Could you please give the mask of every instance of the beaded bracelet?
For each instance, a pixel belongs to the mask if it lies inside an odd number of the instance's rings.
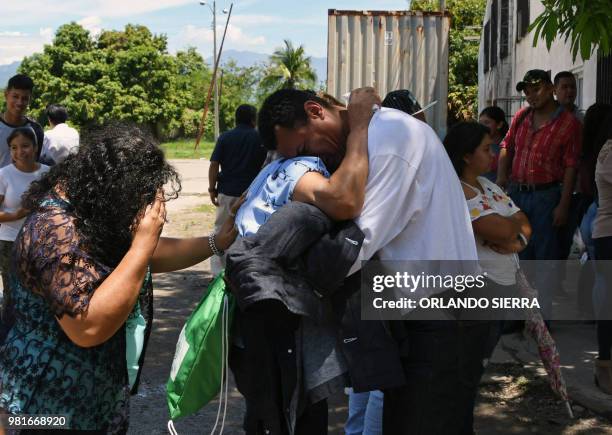
[[[219,250],[215,242],[215,236],[214,234],[208,236],[208,243],[210,248],[213,253],[214,254],[218,256],[223,256],[224,252],[224,251]]]

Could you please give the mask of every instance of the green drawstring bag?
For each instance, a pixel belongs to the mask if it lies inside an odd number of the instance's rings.
[[[197,412],[210,401],[220,392],[223,380],[227,383],[227,359],[229,343],[229,329],[235,304],[233,296],[225,290],[224,274],[222,271],[209,285],[206,293],[194,311],[189,317],[180,334],[177,345],[169,379],[167,383],[167,400],[171,421]],[[220,397],[219,405],[223,401]],[[227,396],[227,384],[225,392]]]

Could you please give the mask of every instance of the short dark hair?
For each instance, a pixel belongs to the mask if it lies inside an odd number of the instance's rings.
[[[66,108],[63,106],[55,104],[49,104],[46,108],[46,114],[49,120],[55,125],[66,122],[68,118],[68,114]]]
[[[391,91],[387,94],[382,102],[382,107],[393,108],[402,111],[410,115],[414,114],[422,109],[417,99],[409,90],[405,89]]]
[[[500,133],[502,137],[506,137],[505,136],[509,129],[509,126],[507,121],[505,112],[500,107],[496,106],[488,106],[480,113],[479,117],[484,115],[492,119],[497,122],[503,122],[502,128],[500,129]],[[491,135],[494,132],[490,132]]]
[[[307,115],[303,105],[308,101],[314,101],[326,108],[330,108],[331,104],[323,98],[318,97],[314,91],[308,90],[286,89],[281,89],[268,96],[264,101],[259,111],[258,122],[258,129],[260,137],[265,147],[271,150],[275,150],[277,146],[275,131],[275,127],[279,126],[287,128],[293,128],[298,125],[305,125],[307,122]]]
[[[463,158],[468,154],[472,154],[478,147],[484,138],[489,132],[488,128],[483,125],[473,121],[467,122],[460,122],[451,127],[444,139],[443,144],[457,174],[461,177],[466,164]]]
[[[587,109],[584,119],[583,136],[582,159],[591,159],[595,162],[600,151],[607,140],[612,137],[612,123],[608,122],[612,119],[612,105],[604,103],[595,103]]]
[[[557,73],[554,78],[554,86],[557,86],[560,80],[564,78],[570,78],[574,80],[575,82],[576,78],[575,76],[572,72],[568,71],[562,71],[558,73]]]
[[[10,78],[8,82],[6,90],[17,89],[22,90],[33,91],[34,83],[30,77],[24,74],[17,74]]]
[[[235,116],[235,120],[236,124],[254,124],[256,120],[257,116],[257,110],[254,106],[246,104],[242,104],[236,109]]]
[[[16,128],[11,132],[7,138],[7,144],[10,149],[10,144],[16,137],[21,136],[28,138],[36,149],[38,145],[37,138],[35,132],[32,127],[25,126]]]

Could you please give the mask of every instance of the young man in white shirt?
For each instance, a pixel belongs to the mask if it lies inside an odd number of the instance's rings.
[[[43,145],[44,131],[40,124],[27,116],[28,109],[32,96],[34,84],[31,78],[23,74],[17,74],[9,79],[4,94],[5,99],[6,111],[0,115],[0,168],[4,167],[12,163],[11,157],[7,142],[9,136],[17,127],[31,127],[35,132],[38,151],[37,158],[38,158]]]
[[[46,109],[46,113],[50,128],[45,135],[40,160],[43,164],[52,165],[62,162],[70,153],[77,153],[79,145],[79,134],[77,130],[67,125],[68,114],[66,108],[60,105],[54,104],[49,104]]]
[[[379,260],[459,260],[478,261],[470,219],[458,179],[441,143],[433,130],[424,123],[398,110],[382,108],[375,113],[368,128],[368,156],[369,172],[365,188],[365,197],[353,201],[336,194],[327,179],[317,172],[305,173],[294,189],[294,199],[316,205],[336,199],[342,202],[335,219],[354,219],[366,235],[359,260],[369,261],[375,254]],[[462,339],[457,321],[390,321],[390,332],[395,340],[405,379],[404,385],[385,390],[383,426],[385,433],[411,434],[460,433],[463,416],[462,411],[467,392],[461,392],[459,361],[470,356],[460,354]],[[330,172],[344,165],[346,142],[351,133],[346,110],[318,98],[312,92],[295,90],[280,90],[268,97],[259,111],[259,132],[265,146],[288,158],[300,155],[316,156],[322,158]],[[351,270],[350,281],[362,267],[358,260]],[[369,389],[386,388],[375,383]],[[356,344],[359,338],[350,338]]]

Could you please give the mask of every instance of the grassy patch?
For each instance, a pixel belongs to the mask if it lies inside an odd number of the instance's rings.
[[[214,146],[214,142],[201,141],[197,150],[194,150],[195,142],[195,138],[190,138],[188,139],[179,139],[171,142],[167,142],[160,144],[163,150],[167,159],[196,159],[203,158],[210,159]]]
[[[215,214],[216,212],[216,208],[214,205],[210,204],[202,204],[195,208],[196,213],[197,212],[199,212]]]

